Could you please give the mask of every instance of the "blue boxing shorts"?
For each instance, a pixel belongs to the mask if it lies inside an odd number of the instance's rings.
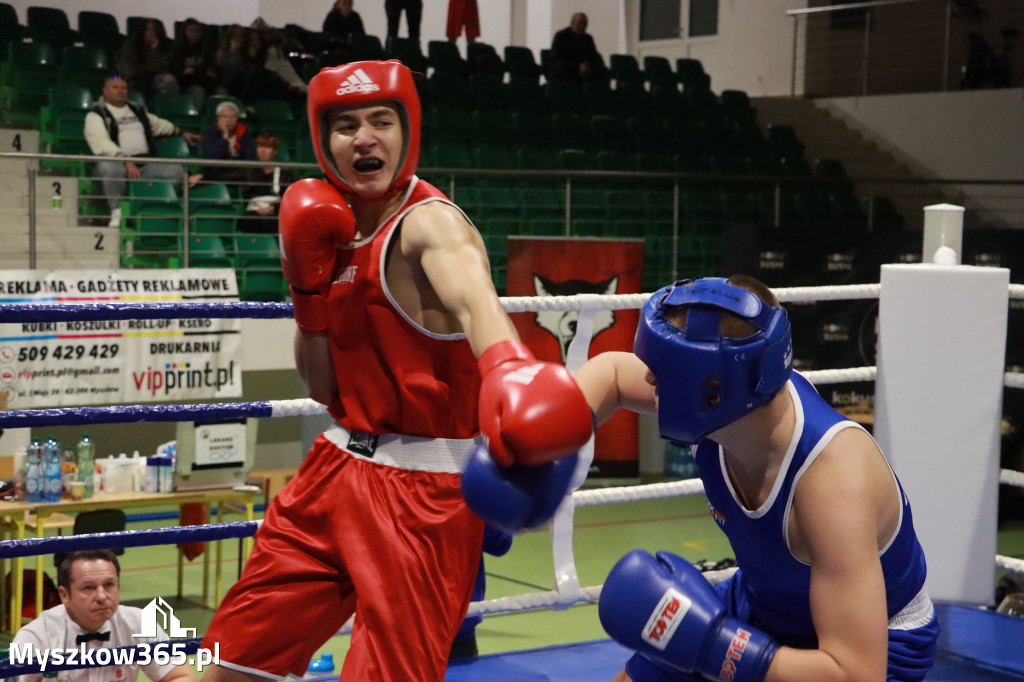
[[[934,609],[926,592],[923,588],[918,596],[890,621],[888,643],[887,682],[921,682],[933,666],[940,629]],[[627,673],[634,682],[701,682],[701,677],[682,672],[637,652],[630,658],[625,667]],[[742,578],[739,571],[714,587],[726,607],[726,614],[749,623],[751,615],[741,586],[734,583]]]

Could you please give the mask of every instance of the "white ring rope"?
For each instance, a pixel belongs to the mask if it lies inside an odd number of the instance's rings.
[[[507,312],[564,311],[580,310],[580,325],[585,325],[589,317],[599,310],[640,309],[646,302],[651,294],[632,294],[608,296],[585,295],[542,297],[504,297],[500,300]],[[487,615],[543,609],[564,609],[578,603],[597,602],[602,586],[580,588],[575,586],[568,590],[537,592],[472,603],[467,615]],[[673,482],[576,491],[568,499],[574,507],[648,500],[703,493],[703,484],[699,478]],[[772,290],[780,302],[802,302],[871,299],[880,298],[881,284],[833,286],[779,288]],[[803,373],[813,384],[820,384],[875,380],[877,372],[874,366],[842,369],[809,371]],[[304,416],[328,414],[326,407],[310,399],[271,400],[271,417]],[[997,568],[1024,575],[1024,561],[996,554],[995,561]],[[1003,469],[1000,473],[1000,483],[1024,488],[1024,473]],[[1024,373],[1005,373],[1006,387],[1024,388]],[[725,579],[737,569],[704,572],[705,577],[713,584]],[[1024,299],[1024,285],[1010,284],[1010,299]],[[351,632],[351,621],[340,630],[339,635]]]
[[[998,568],[1014,573],[1024,575],[1024,560],[998,555],[996,557],[996,564]]]

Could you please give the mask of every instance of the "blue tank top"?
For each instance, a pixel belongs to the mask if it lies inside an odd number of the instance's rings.
[[[768,500],[757,510],[747,510],[733,493],[718,444],[706,438],[698,445],[695,456],[712,515],[728,537],[743,577],[742,584],[751,609],[752,623],[767,630],[783,640],[806,641],[815,637],[809,602],[810,567],[793,557],[789,550],[787,527],[795,484],[805,469],[842,429],[861,427],[832,409],[805,378],[794,372],[787,386],[796,408],[796,422],[792,441]],[[918,594],[924,584],[926,569],[924,554],[914,531],[909,501],[894,474],[902,503],[901,517],[895,533],[880,553],[886,589],[888,616],[892,618]]]

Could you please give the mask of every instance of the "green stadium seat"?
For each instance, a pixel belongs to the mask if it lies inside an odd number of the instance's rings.
[[[636,116],[628,118],[625,122],[625,136],[628,150],[638,153],[666,153],[666,141],[664,136],[663,125],[659,120],[645,117]]]
[[[596,115],[589,118],[591,137],[595,148],[602,151],[626,152],[629,148],[629,140],[627,134],[627,124],[623,119],[617,116],[605,115]]]
[[[182,213],[177,191],[173,183],[160,181],[149,181],[142,180],[129,182],[129,195],[127,209],[124,214],[133,215],[145,208],[155,207],[162,208],[170,207],[176,209],[178,213]]]
[[[462,74],[449,71],[434,71],[428,80],[426,86],[429,92],[431,106],[461,109],[467,111],[473,108],[474,102],[474,96],[470,91],[466,77]]]
[[[587,113],[586,102],[583,97],[581,84],[570,81],[552,81],[545,86],[553,114],[573,114],[582,115]]]
[[[594,147],[592,137],[587,119],[575,113],[558,113],[551,117],[552,127],[552,137],[554,144],[563,149],[589,150]]]
[[[471,73],[488,74],[503,77],[506,69],[501,57],[492,45],[477,40],[467,45],[467,61]]]
[[[89,45],[68,45],[62,49],[60,73],[61,82],[69,82],[87,86],[98,91],[102,86],[105,79],[112,74],[106,51],[101,47]]]
[[[380,39],[376,36],[367,34],[367,35],[354,34],[349,37],[349,42],[353,52],[354,61],[375,60],[381,60],[386,59],[385,51]]]
[[[48,96],[48,106],[41,111],[41,119],[44,129],[52,125],[50,141],[54,147],[54,151],[60,153],[90,153],[89,148],[84,138],[84,118],[93,106],[94,98],[89,88],[70,85],[51,86]]]
[[[722,116],[722,111],[717,98],[710,90],[690,90],[684,91],[683,96],[686,103],[686,109],[688,116],[700,119],[719,118]]]
[[[234,268],[234,263],[227,250],[221,237],[209,234],[190,234],[188,241],[189,246],[186,264],[190,267],[223,268]]]
[[[524,216],[523,229],[524,233],[539,235],[558,235],[565,234],[565,194],[563,189],[553,189],[531,188],[522,190],[521,199]]]
[[[663,152],[659,153],[655,152],[639,152],[634,155],[634,166],[637,171],[644,172],[673,173],[675,169],[672,156]]]
[[[228,204],[206,204],[196,206],[196,208],[190,211],[190,235],[212,235],[225,239],[233,239],[238,230],[240,216],[234,205]]]
[[[487,110],[477,110],[471,115],[472,127],[472,138],[478,146],[503,146],[507,149],[513,148],[518,142],[514,126],[515,120],[506,114]]]
[[[651,98],[643,83],[627,83],[617,84],[613,92],[617,105],[618,114],[625,117],[636,116],[649,116],[652,109]]]
[[[684,90],[695,89],[702,89],[706,90],[710,89],[710,79],[705,72],[702,64],[699,60],[687,58],[680,58],[676,60],[676,75],[678,80],[683,86]]]
[[[278,241],[275,235],[236,235],[234,239],[234,256],[238,279],[240,297],[245,300],[281,301],[285,299],[288,293],[287,285],[281,272],[280,255]]]
[[[56,84],[59,78],[59,69],[54,49],[50,44],[39,42],[16,42],[9,45],[8,49],[9,59],[2,65],[7,75],[3,81],[11,86],[5,97],[10,109],[31,110],[46,104],[50,87]]]
[[[644,75],[635,56],[628,54],[611,54],[609,57],[609,71],[612,79],[616,80],[616,86],[622,83],[638,83],[642,84],[644,81]]]
[[[551,106],[544,89],[533,79],[527,78],[514,74],[510,74],[508,85],[508,92],[512,102],[512,110],[540,114],[550,113]]]
[[[643,59],[643,79],[651,85],[660,84],[668,84],[674,86],[677,82],[677,75],[673,72],[671,64],[667,58],[660,56],[645,56]]]
[[[428,67],[428,58],[422,53],[418,39],[395,36],[391,36],[387,40],[385,46],[386,58],[399,60],[412,71],[426,74]]]
[[[75,42],[78,38],[77,32],[71,29],[68,17],[64,10],[55,7],[29,6],[26,12],[26,34],[35,41],[48,43],[56,48],[62,48]]]
[[[298,120],[290,103],[284,100],[272,99],[257,99],[252,102],[255,116],[255,126],[260,133],[270,133],[291,144],[304,133],[306,128],[305,121]]]
[[[445,40],[432,40],[427,43],[427,58],[429,66],[436,71],[450,71],[466,75],[469,71],[468,63],[461,55],[456,44]]]
[[[176,135],[164,138],[158,138],[154,139],[153,144],[156,157],[160,158],[175,159],[190,159],[190,154],[189,147],[184,138],[179,135]]]
[[[205,121],[192,97],[186,94],[156,93],[153,97],[153,105],[152,110],[155,115],[168,120],[180,127],[196,131],[202,130],[205,125]]]
[[[612,115],[617,114],[617,102],[609,84],[604,81],[588,81],[581,84],[582,94],[585,102],[584,107],[587,112],[592,115]]]
[[[526,148],[545,148],[551,144],[553,133],[551,117],[541,113],[519,110],[512,115],[513,128],[517,141]],[[525,168],[537,168],[534,166],[521,166]]]
[[[471,168],[474,166],[472,158],[468,149],[463,144],[442,144],[433,146],[433,165],[442,168]]]
[[[472,114],[463,109],[446,106],[432,106],[424,110],[422,127],[424,140],[428,145],[436,147],[441,144],[467,144],[472,133],[473,119]]]
[[[8,53],[8,45],[14,42],[20,41],[23,35],[24,28],[19,22],[17,12],[13,6],[7,3],[0,3],[0,50],[2,50],[2,54],[0,54],[0,61],[6,60]]]
[[[126,266],[164,267],[176,267],[180,256],[182,245],[182,215],[180,203],[153,203],[139,205],[132,213],[131,227],[123,221],[121,227],[122,258],[121,263]]]
[[[473,108],[478,111],[485,111],[492,116],[505,117],[514,104],[507,88],[498,74],[486,73],[474,73],[469,76],[468,83],[468,89],[473,99]]]
[[[190,214],[201,207],[210,206],[232,206],[232,200],[227,185],[220,183],[201,183],[190,189],[188,198]]]
[[[85,45],[98,47],[104,50],[109,60],[120,50],[126,38],[121,32],[116,18],[110,13],[95,11],[79,11],[78,16],[78,30],[80,38]]]
[[[537,62],[531,49],[523,46],[506,46],[503,51],[505,66],[510,76],[510,80],[516,78],[526,81],[531,81],[536,84],[541,74],[541,67]]]

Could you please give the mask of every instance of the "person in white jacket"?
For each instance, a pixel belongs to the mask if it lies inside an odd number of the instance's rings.
[[[201,138],[198,134],[181,130],[173,123],[146,111],[145,107],[128,101],[128,88],[125,80],[115,75],[105,80],[101,98],[85,118],[84,135],[93,155],[115,157],[119,160],[97,162],[93,172],[103,181],[104,194],[111,209],[110,227],[120,226],[121,216],[120,201],[127,193],[127,179],[145,179],[179,182],[184,181],[186,171],[184,165],[138,163],[139,159],[154,155],[153,138],[180,135],[193,147]],[[189,177],[190,184],[195,184],[201,176]]]

